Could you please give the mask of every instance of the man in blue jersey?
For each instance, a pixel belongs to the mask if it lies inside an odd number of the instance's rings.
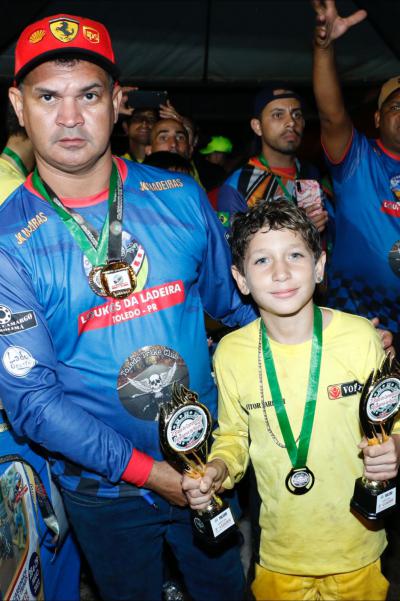
[[[313,76],[314,90],[321,121],[321,136],[333,180],[336,205],[335,212],[335,243],[328,269],[329,304],[334,307],[370,318],[377,316],[382,326],[399,334],[400,231],[400,77],[395,77],[382,86],[375,115],[375,124],[379,136],[377,140],[370,140],[356,130],[345,108],[335,63],[334,42],[366,17],[366,11],[360,10],[345,19],[337,13],[335,1],[313,1],[316,17],[316,24],[314,40],[314,65]]]
[[[109,34],[102,24],[83,17],[59,14],[29,25],[21,34],[16,47],[15,82],[8,92],[21,126],[25,127],[33,145],[37,168],[2,206],[0,224],[0,395],[16,433],[26,436],[46,449],[80,545],[90,565],[103,599],[160,599],[163,579],[162,551],[165,540],[174,552],[192,599],[241,599],[243,580],[237,544],[210,550],[193,543],[189,514],[181,487],[181,475],[164,460],[160,449],[157,422],[161,404],[169,400],[173,383],[183,383],[194,389],[216,418],[216,392],[210,371],[203,311],[229,325],[251,321],[255,316],[250,308],[242,305],[230,277],[230,257],[221,226],[202,191],[190,177],[111,157],[110,135],[117,116],[122,94]]]

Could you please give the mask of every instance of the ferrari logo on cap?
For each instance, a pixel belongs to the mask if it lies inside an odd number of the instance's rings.
[[[41,41],[44,37],[46,35],[46,31],[42,29],[40,29],[35,31],[30,35],[29,40],[30,43],[34,44]]]
[[[99,43],[100,41],[100,35],[98,31],[92,27],[84,26],[83,27],[83,35],[89,42],[94,43]]]
[[[65,19],[66,20],[58,20],[50,22],[50,28],[51,32],[55,38],[64,43],[67,43],[73,40],[76,36],[78,32],[78,23],[74,21]]]

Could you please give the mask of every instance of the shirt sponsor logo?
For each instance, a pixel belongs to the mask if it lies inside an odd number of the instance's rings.
[[[22,244],[43,224],[48,221],[48,217],[41,211],[28,221],[27,225],[23,228],[16,234],[15,234],[18,244]]]
[[[160,191],[178,188],[182,188],[184,185],[180,178],[175,178],[177,179],[172,179],[164,180],[153,182],[148,182],[140,181],[140,191]]]
[[[16,346],[11,346],[6,349],[2,358],[2,362],[4,367],[9,374],[15,377],[25,377],[37,363],[37,362],[28,350],[22,347]]]
[[[9,308],[4,305],[0,305],[0,336],[10,335],[30,329],[37,326],[36,317],[34,311],[26,311],[13,314]]]
[[[381,206],[381,210],[382,212],[390,215],[396,217],[400,217],[400,202],[392,201],[388,200],[383,200]],[[399,200],[400,201],[400,197]]]
[[[331,385],[327,387],[328,397],[329,399],[334,400],[345,397],[354,395],[362,391],[362,385],[357,380],[353,380],[355,381],[339,384]]]
[[[185,297],[183,281],[179,280],[144,290],[133,294],[127,298],[109,301],[102,305],[93,308],[79,315],[78,322],[78,334],[91,330],[113,326],[137,318],[183,303]]]

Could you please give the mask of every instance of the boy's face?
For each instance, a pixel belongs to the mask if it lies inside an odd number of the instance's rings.
[[[311,302],[316,281],[323,277],[325,262],[325,252],[316,262],[313,254],[306,244],[300,234],[287,229],[279,230],[269,230],[261,229],[251,239],[246,252],[244,263],[244,275],[240,274],[236,267],[232,266],[232,272],[241,292],[246,295],[250,294],[258,306],[262,317],[295,315]]]

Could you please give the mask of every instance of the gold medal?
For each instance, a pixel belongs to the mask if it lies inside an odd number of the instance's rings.
[[[97,266],[92,268],[90,272],[88,277],[89,281],[90,288],[99,296],[104,297],[108,296],[102,285],[100,277],[101,273],[102,267]]]
[[[123,261],[115,261],[107,263],[105,266],[100,267],[100,281],[102,289],[104,290],[107,297],[118,298],[125,298],[131,295],[134,291],[137,285],[137,279],[133,269],[129,264]]]

